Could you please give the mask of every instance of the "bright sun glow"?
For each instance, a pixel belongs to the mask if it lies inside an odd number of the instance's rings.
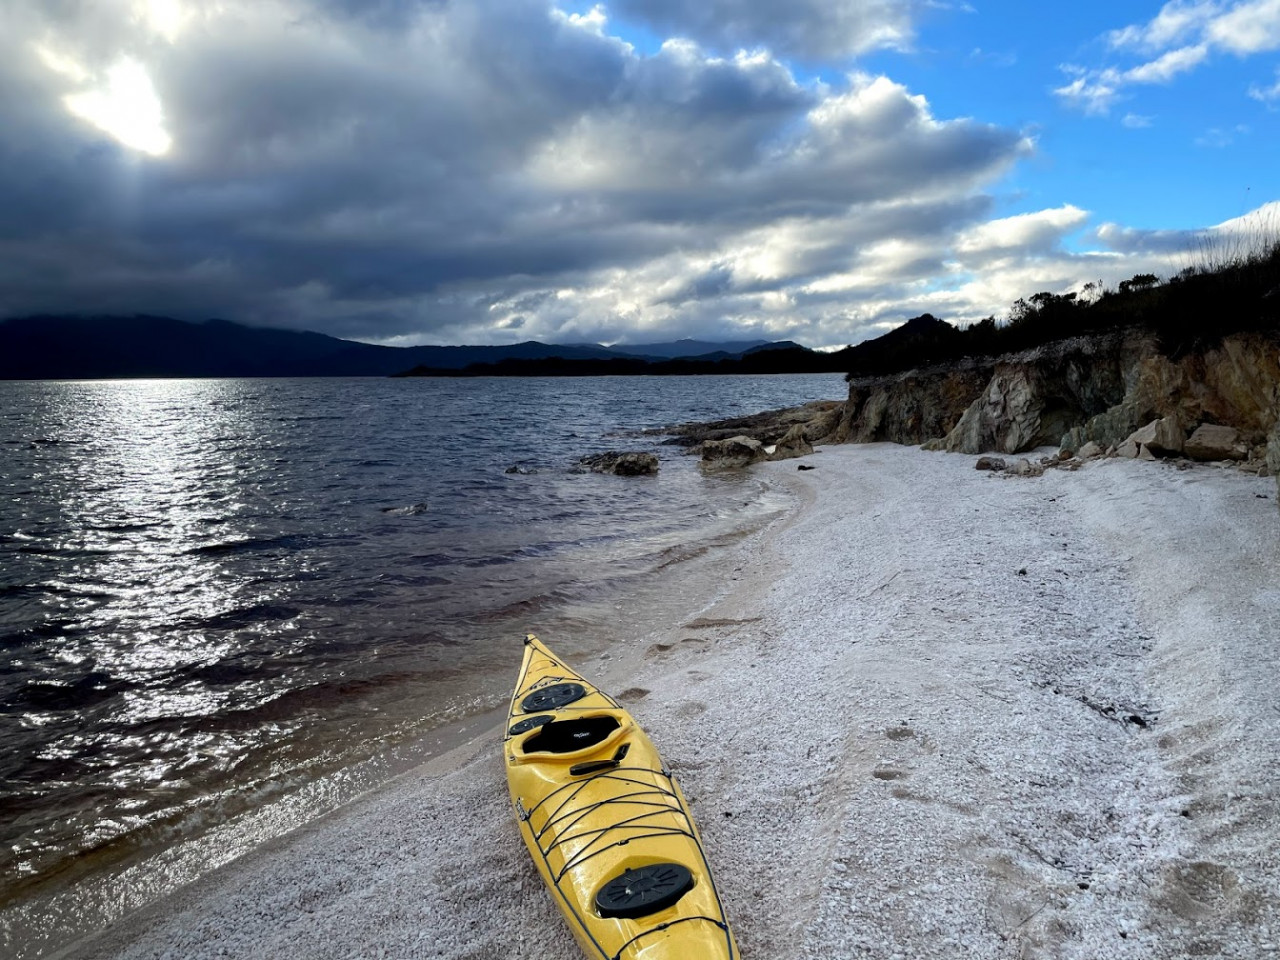
[[[124,58],[109,70],[105,88],[66,96],[63,101],[70,111],[95,125],[127,146],[156,156],[168,153],[173,141],[164,129],[162,105],[145,67],[132,58]]]
[[[165,37],[168,41],[173,42],[184,25],[186,16],[178,0],[135,0],[135,14],[155,32]]]

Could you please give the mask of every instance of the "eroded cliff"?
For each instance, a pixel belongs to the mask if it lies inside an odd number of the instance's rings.
[[[1231,335],[1212,346],[1175,355],[1165,350],[1153,335],[1140,331],[1126,331],[1093,337],[1081,337],[998,358],[981,359],[883,377],[852,379],[847,402],[832,440],[839,442],[893,441],[964,453],[999,452],[1013,454],[1048,445],[1077,449],[1090,440],[1104,449],[1122,444],[1136,430],[1158,419],[1170,418],[1186,436],[1204,423],[1234,427],[1252,456],[1263,457],[1269,435],[1275,439],[1280,412],[1280,339],[1257,333]],[[1280,463],[1280,447],[1272,456]]]

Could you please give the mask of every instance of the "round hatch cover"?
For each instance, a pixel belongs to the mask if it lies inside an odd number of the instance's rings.
[[[582,698],[586,695],[585,687],[576,683],[560,683],[534,690],[524,698],[521,705],[524,712],[531,713],[557,709]]]
[[[540,714],[542,715],[529,716],[522,719],[517,722],[510,727],[508,733],[512,736],[518,735],[524,733],[553,721],[554,717],[549,714]]]
[[[676,903],[693,884],[692,874],[686,867],[675,863],[657,863],[628,870],[602,887],[596,895],[595,904],[602,917],[635,918],[654,913]]]

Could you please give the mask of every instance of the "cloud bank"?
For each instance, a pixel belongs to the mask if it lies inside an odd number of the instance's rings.
[[[1086,212],[1070,206],[994,221],[992,189],[1035,146],[1025,133],[966,118],[939,118],[925,98],[886,76],[850,69],[836,84],[804,79],[757,38],[792,56],[835,57],[909,42],[914,6],[907,2],[801,4],[780,24],[775,3],[721,0],[699,7],[654,0],[624,0],[613,11],[672,37],[646,55],[615,34],[604,7],[573,13],[540,0],[316,0],[101,0],[91,5],[31,2],[0,9],[0,315],[47,312],[146,312],[307,328],[383,343],[778,336],[822,346],[858,341],[925,309],[961,322],[995,312],[1036,285],[1066,285],[1134,269],[1121,248],[1069,253],[1063,242],[1088,224]]]

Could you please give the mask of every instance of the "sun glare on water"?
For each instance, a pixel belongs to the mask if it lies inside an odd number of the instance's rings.
[[[172,146],[172,137],[164,130],[162,105],[145,67],[136,60],[126,57],[117,62],[107,73],[105,86],[99,89],[68,95],[63,100],[68,110],[93,124],[127,146],[155,156],[166,154]]]

